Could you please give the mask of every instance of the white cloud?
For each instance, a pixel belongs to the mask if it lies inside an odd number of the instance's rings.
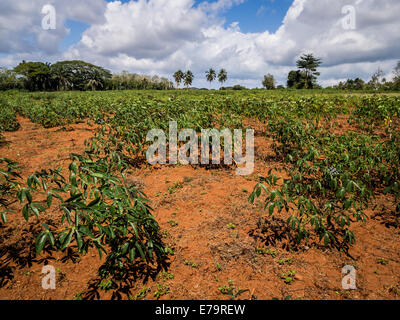
[[[5,54],[9,53],[16,56],[28,53],[33,56],[39,57],[56,55],[58,52],[58,47],[61,41],[68,35],[69,31],[65,26],[67,19],[75,20],[91,24],[104,22],[104,14],[106,2],[103,0],[89,0],[85,1],[75,0],[64,1],[60,0],[1,0],[0,5],[0,53]],[[50,4],[54,6],[56,10],[56,30],[44,30],[42,27],[42,20],[44,16],[42,13],[42,9],[45,4]]]
[[[41,16],[32,12],[41,12],[36,8],[46,1],[37,0],[35,7],[27,0],[12,1],[2,0],[0,7],[0,53],[12,53],[12,59],[8,56],[0,58],[0,63],[14,61],[21,56],[29,56],[44,60],[80,58],[107,67],[114,71],[124,70],[169,76],[178,69],[192,69],[196,77],[194,86],[207,86],[203,72],[210,67],[227,69],[230,76],[228,84],[245,83],[250,86],[260,86],[263,74],[273,73],[280,83],[284,83],[288,72],[295,67],[295,61],[302,52],[312,52],[323,59],[324,64],[321,70],[321,84],[330,84],[334,81],[357,76],[367,79],[380,66],[389,75],[400,55],[399,19],[400,5],[399,0],[364,0],[357,5],[355,0],[295,0],[287,13],[282,26],[274,33],[245,33],[240,30],[240,23],[225,27],[223,13],[231,7],[243,3],[245,0],[221,0],[194,5],[194,0],[140,0],[123,3],[118,1],[106,4],[103,0],[89,0],[84,4],[77,0],[63,1],[53,1],[58,7],[61,24],[68,18],[87,22],[92,26],[83,33],[81,41],[62,55],[56,52],[58,45],[69,31],[63,28],[51,33],[39,29]],[[354,5],[356,12],[356,30],[344,30],[341,22],[343,5]],[[13,35],[13,29],[17,30],[18,38]]]

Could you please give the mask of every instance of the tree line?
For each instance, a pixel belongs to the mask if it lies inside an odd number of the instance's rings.
[[[57,91],[78,90],[82,91],[89,90],[115,90],[138,89],[146,89],[163,90],[174,89],[173,83],[165,78],[155,76],[151,77],[146,75],[132,74],[124,71],[120,74],[112,74],[109,70],[80,60],[75,60],[71,61],[62,61],[54,64],[38,62],[29,62],[23,61],[11,71],[4,68],[0,68],[0,90],[17,89],[23,89],[31,91]]]
[[[287,80],[286,87],[290,89],[317,89],[322,88],[317,82],[318,76],[321,74],[317,71],[323,60],[317,58],[312,54],[303,54],[296,63],[299,70],[293,70],[289,72]],[[379,68],[372,76],[370,81],[366,82],[359,78],[353,79],[347,79],[345,82],[341,81],[337,85],[325,88],[328,89],[351,90],[369,90],[392,91],[400,91],[400,60],[393,71],[394,77],[392,81],[388,81],[384,77],[383,71]],[[283,86],[276,87],[274,75],[266,74],[262,82],[263,87],[270,90],[276,89],[283,89]]]
[[[183,81],[184,86],[187,88],[192,85],[193,79],[194,81],[194,76],[193,72],[189,70],[185,72],[181,71],[183,70],[179,70],[174,73],[173,77],[175,81],[177,87],[178,89]],[[212,68],[210,68],[206,73],[206,79],[210,84],[211,85],[213,81],[217,79],[218,77],[218,81],[222,84],[227,81],[228,77],[227,71],[225,69],[221,69],[217,75],[216,71]]]
[[[124,90],[141,89],[164,90],[175,89],[173,82],[165,77],[142,75],[125,71],[119,74],[113,74],[107,69],[79,60],[63,61],[52,64],[40,62],[29,62],[23,61],[17,66],[10,70],[0,67],[0,90],[19,89],[35,91],[100,90]],[[312,54],[303,54],[296,63],[297,69],[289,72],[285,88],[292,89],[315,89],[322,88],[317,82],[319,74],[318,69],[322,63],[321,59],[317,58]],[[370,90],[393,91],[400,90],[400,60],[394,70],[394,77],[391,82],[384,78],[382,69],[378,69],[372,76],[370,81],[366,82],[359,78],[339,82],[337,85],[329,87],[326,89],[349,90]],[[187,88],[191,87],[195,77],[191,69],[185,72],[179,70],[172,74],[177,88],[182,84]],[[223,68],[218,73],[211,67],[205,74],[205,80],[211,84],[217,79],[222,86],[228,79],[228,72]],[[285,89],[282,85],[277,86],[273,74],[266,74],[262,81],[262,86],[268,90],[279,89]],[[226,89],[241,90],[246,88],[240,85],[220,89]]]

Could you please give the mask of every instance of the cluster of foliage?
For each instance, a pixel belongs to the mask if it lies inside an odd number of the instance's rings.
[[[159,235],[159,229],[145,195],[127,183],[126,172],[135,162],[144,158],[146,133],[152,128],[167,130],[171,119],[177,121],[178,129],[192,128],[198,131],[208,127],[241,128],[245,117],[268,122],[268,136],[273,138],[275,155],[286,163],[286,178],[280,181],[276,172],[270,172],[256,187],[250,198],[252,202],[265,191],[265,206],[269,214],[286,213],[288,225],[295,231],[299,242],[306,240],[315,235],[326,245],[346,247],[354,243],[355,239],[351,226],[353,221],[366,221],[366,211],[375,195],[384,193],[392,195],[396,202],[396,210],[400,210],[400,131],[393,123],[399,122],[400,100],[397,96],[347,96],[335,94],[314,95],[312,91],[295,91],[285,95],[278,91],[250,90],[233,92],[217,91],[206,94],[200,91],[181,90],[164,92],[157,91],[29,93],[7,92],[1,94],[0,131],[15,130],[19,126],[15,116],[19,114],[47,128],[85,120],[105,124],[95,137],[87,141],[84,154],[72,154],[68,172],[64,173],[58,169],[37,172],[23,182],[19,175],[17,164],[11,160],[0,159],[0,207],[1,219],[5,224],[13,198],[21,202],[23,216],[27,219],[48,210],[60,210],[63,218],[56,224],[46,224],[37,238],[36,245],[38,254],[46,246],[52,246],[60,250],[74,248],[83,255],[92,247],[107,256],[102,275],[115,274],[138,257],[147,261],[161,259],[165,254]],[[349,124],[359,126],[359,132],[332,133],[331,124],[342,114],[348,115]],[[384,128],[384,137],[377,135],[375,130]]]
[[[24,89],[30,91],[62,91],[77,90],[81,91],[92,90],[117,90],[140,89],[169,90],[174,88],[172,82],[165,78],[160,78],[157,76],[150,77],[145,75],[131,74],[125,71],[120,74],[111,75],[111,72],[103,68],[83,61],[63,61],[52,64],[39,62],[27,62],[23,61],[12,70],[0,68],[0,90],[19,89]]]
[[[376,195],[384,193],[393,195],[397,202],[399,198],[399,180],[400,149],[399,140],[400,132],[398,128],[392,128],[390,124],[394,119],[399,120],[400,102],[399,97],[375,96],[347,99],[347,104],[328,103],[314,97],[299,101],[305,103],[306,108],[302,110],[293,109],[289,112],[284,112],[269,120],[267,134],[275,140],[273,145],[276,156],[285,162],[288,178],[278,178],[277,174],[271,170],[255,188],[249,200],[253,202],[265,192],[265,209],[271,214],[287,212],[287,224],[296,234],[296,242],[308,241],[313,235],[317,236],[324,244],[346,249],[355,242],[355,236],[351,229],[352,222],[366,221],[367,217],[365,213]],[[340,135],[332,134],[329,125],[323,125],[335,120],[339,113],[350,113],[349,123],[358,124],[361,133],[349,131]],[[386,135],[385,140],[373,133],[375,129],[385,127]],[[400,203],[395,206],[399,212]],[[354,103],[355,108],[349,106]]]
[[[298,59],[297,64],[298,70],[294,71],[290,71],[288,76],[287,85],[288,88],[301,89],[310,89],[319,88],[316,82],[317,78],[320,74],[317,70],[321,64],[321,60],[317,58],[312,54],[304,54]]]
[[[206,72],[206,80],[211,83],[209,84],[211,85],[213,81],[214,81],[217,77],[222,86],[223,84],[223,83],[227,81],[228,77],[228,75],[225,69],[221,69],[217,75],[215,70],[211,68]]]
[[[169,90],[174,89],[173,83],[166,78],[155,76],[151,77],[146,75],[131,74],[126,71],[124,71],[120,74],[113,75],[111,79],[107,82],[106,89],[113,90],[141,90],[145,89],[150,90]]]
[[[263,87],[267,89],[267,90],[271,90],[275,89],[275,79],[273,75],[269,74],[264,76],[264,79],[262,83]]]
[[[50,63],[34,62],[26,62],[24,61],[15,67],[13,71],[18,75],[22,77],[24,88],[30,91],[57,90],[85,90],[89,89],[94,90],[104,88],[107,80],[111,78],[111,73],[106,69],[81,61],[66,61],[58,62],[52,65]]]
[[[184,84],[187,88],[192,85],[194,79],[194,75],[192,71],[189,70],[185,72],[181,71],[183,70],[179,70],[175,72],[173,76],[177,86],[179,89],[179,87],[182,82],[182,80]]]
[[[340,82],[332,88],[343,90],[354,90],[377,91],[400,91],[400,60],[396,66],[393,72],[393,81],[387,81],[382,70],[379,68],[372,76],[369,82],[364,82],[361,78],[352,79],[348,79],[344,82]]]
[[[128,267],[139,258],[147,262],[156,261],[161,262],[166,254],[164,249],[158,224],[151,213],[151,208],[145,195],[127,182],[125,173],[133,156],[131,146],[136,140],[128,136],[120,136],[119,132],[105,125],[96,136],[85,142],[86,150],[83,154],[70,154],[71,161],[68,174],[64,176],[61,169],[42,170],[29,177],[26,182],[22,182],[16,163],[7,159],[0,159],[0,174],[4,180],[0,185],[1,196],[14,194],[23,207],[22,215],[28,221],[32,215],[38,218],[42,212],[60,210],[62,214],[59,223],[42,225],[43,231],[36,236],[36,253],[40,254],[46,245],[63,251],[69,248],[84,256],[92,248],[96,248],[101,258],[106,253],[106,259],[99,271],[102,278],[122,276]],[[7,213],[11,213],[8,201],[4,198],[0,198],[1,219],[3,223],[7,223]],[[46,198],[45,203],[34,199]]]

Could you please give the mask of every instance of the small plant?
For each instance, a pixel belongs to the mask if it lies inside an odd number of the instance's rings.
[[[177,193],[178,190],[183,188],[183,186],[184,186],[182,182],[178,182],[174,183],[172,186],[171,185],[168,189],[169,194],[173,194]]]
[[[394,294],[397,295],[400,293],[400,286],[396,284],[397,285],[393,285],[388,288],[388,290],[389,292]]]
[[[157,300],[158,299],[162,296],[168,294],[170,290],[168,285],[158,284],[156,285],[158,289],[154,292],[154,296]]]
[[[169,220],[168,223],[169,223],[171,227],[175,227],[179,225],[177,221],[171,220]]]
[[[289,271],[285,273],[281,274],[281,279],[283,279],[286,284],[290,284],[294,281],[296,273],[296,271],[292,270]]]
[[[174,279],[174,274],[166,272],[163,272],[162,275],[163,278],[167,280],[170,280]]]
[[[102,290],[107,291],[111,290],[113,286],[113,284],[112,280],[102,280],[100,284],[99,283],[99,288]]]
[[[150,289],[150,288],[143,286],[141,290],[135,295],[134,300],[143,300],[151,290]]]
[[[168,247],[164,249],[165,253],[165,254],[173,256],[174,254],[174,250],[171,248]]]
[[[217,262],[216,267],[217,271],[221,271],[222,269],[221,265],[218,263]]]
[[[240,289],[236,289],[234,285],[232,280],[228,280],[228,285],[224,285],[218,289],[222,294],[231,296],[230,297],[230,300],[234,300],[236,299],[242,294],[249,291],[248,289],[244,290]]]
[[[168,230],[162,230],[160,234],[162,238],[167,238],[170,234]]]
[[[230,223],[226,226],[230,229],[233,230],[236,228],[236,225],[232,223]]]
[[[291,258],[283,258],[285,259],[281,259],[277,262],[281,265],[286,265],[284,264],[291,265],[293,264],[293,259]]]
[[[256,249],[256,253],[258,254],[265,255],[269,255],[273,258],[275,258],[277,254],[275,250],[269,249],[264,248],[262,249]]]
[[[380,257],[379,259],[378,257],[378,263],[384,266],[388,265],[389,264],[389,260],[388,260],[384,258]]]
[[[292,298],[292,296],[285,296],[280,299],[275,297],[271,299],[274,301],[280,301],[278,300],[287,301],[294,300],[298,300],[297,298],[295,299]]]
[[[185,265],[190,266],[193,268],[197,268],[198,266],[198,264],[191,261],[192,260],[188,261],[190,260],[185,260],[184,263]]]
[[[75,300],[83,300],[83,296],[84,292],[83,291],[76,293],[75,293],[74,297],[75,295]]]

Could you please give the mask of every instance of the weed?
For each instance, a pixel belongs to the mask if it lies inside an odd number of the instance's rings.
[[[236,228],[236,225],[232,223],[230,223],[226,226],[230,229],[233,230]]]
[[[143,286],[141,290],[134,296],[134,300],[143,300],[151,290],[151,289],[145,286]]]
[[[157,299],[161,298],[160,297],[165,295],[169,293],[170,291],[169,287],[168,285],[158,284],[156,285],[157,289],[154,293],[154,297]]]
[[[283,279],[286,284],[290,284],[294,281],[296,273],[296,271],[292,270],[289,271],[281,274],[281,279]]]
[[[171,227],[175,227],[179,225],[177,221],[171,220],[169,220],[168,223],[169,223]]]
[[[174,183],[172,186],[171,185],[168,189],[169,194],[173,194],[177,193],[178,190],[182,189],[184,185],[183,184],[182,182],[178,182]]]
[[[228,285],[224,285],[217,289],[224,295],[228,295],[230,296],[230,300],[234,300],[236,299],[242,294],[249,291],[248,289],[244,290],[240,289],[236,289],[234,285],[232,280],[228,280]]]

